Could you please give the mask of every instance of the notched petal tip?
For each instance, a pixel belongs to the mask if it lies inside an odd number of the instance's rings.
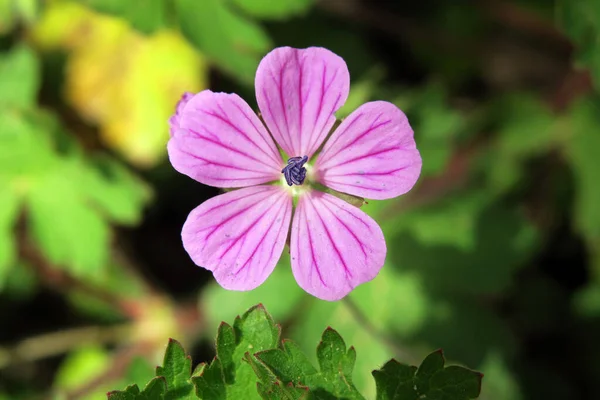
[[[273,270],[283,251],[291,218],[292,201],[287,192],[280,187],[272,186],[257,186],[249,188],[244,188],[217,196],[205,202],[191,212],[183,226],[182,237],[184,248],[196,264],[211,271],[219,284],[225,289],[242,291],[254,289],[264,282]]]
[[[370,199],[389,199],[406,193],[414,186],[421,172],[422,160],[415,143],[413,131],[405,114],[393,104],[385,101],[375,101],[364,104],[346,118],[333,133],[321,151],[315,165],[315,176],[323,185],[338,191]]]
[[[274,138],[282,148],[290,157],[308,155],[309,157],[319,148],[335,121],[334,113],[345,103],[349,93],[350,77],[348,69],[344,60],[329,50],[317,47],[298,49],[287,47],[281,47],[275,49],[266,55],[259,64],[256,74],[255,85],[257,101],[262,115]]]
[[[331,195],[321,192],[313,191],[307,193],[300,198],[296,209],[292,225],[290,247],[292,270],[299,285],[306,291],[314,296],[324,300],[333,301],[343,298],[357,286],[375,278],[384,264],[386,255],[386,243],[381,229],[373,219],[357,208]]]

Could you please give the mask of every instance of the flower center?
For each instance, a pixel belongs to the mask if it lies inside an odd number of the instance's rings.
[[[289,186],[296,185],[302,185],[305,179],[306,175],[306,169],[304,165],[308,160],[308,156],[298,157],[293,157],[288,159],[287,164],[281,171],[284,175],[286,181]]]

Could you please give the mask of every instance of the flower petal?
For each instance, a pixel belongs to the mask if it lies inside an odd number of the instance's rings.
[[[263,58],[257,69],[255,83],[257,100],[262,116],[276,141],[290,157],[299,156],[311,156],[319,147],[329,132],[335,121],[334,113],[344,104],[348,96],[350,79],[348,69],[343,59],[327,49],[313,47],[305,49],[296,49],[288,47],[281,47],[272,51]]]
[[[185,106],[194,95],[193,93],[189,92],[184,92],[176,106],[175,114],[168,120],[169,126],[169,131],[171,138],[174,133],[179,127],[179,121],[182,113]]]
[[[182,237],[184,247],[194,262],[198,265],[213,272],[215,278],[222,287],[231,290],[251,290],[263,283],[273,270],[284,248],[291,218],[292,204],[291,196],[279,186],[256,186],[232,191],[209,199],[191,212],[183,226]]]
[[[389,199],[408,192],[415,184],[420,174],[422,161],[414,140],[413,131],[404,113],[393,104],[383,101],[377,101],[364,104],[346,118],[334,132],[323,148],[315,164],[315,179],[334,190],[371,199]]]
[[[179,118],[179,125],[168,144],[168,150],[171,163],[176,170],[200,182],[211,186],[233,188],[260,184],[280,179],[283,162],[272,139],[259,119],[252,111],[248,104],[235,94],[217,93],[205,90],[192,97],[183,109]]]
[[[304,290],[320,299],[333,301],[344,297],[358,285],[371,280],[377,275],[385,260],[386,246],[382,231],[375,221],[359,209],[329,194],[313,191],[300,196],[292,224],[290,249],[292,270],[297,281]]]

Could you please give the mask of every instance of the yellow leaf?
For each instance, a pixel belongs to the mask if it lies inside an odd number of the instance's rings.
[[[149,36],[143,35],[133,29],[122,19],[97,13],[78,4],[59,2],[51,5],[39,24],[32,33],[33,40],[43,49],[63,49],[68,51],[65,94],[68,102],[89,122],[99,125],[102,140],[109,147],[117,151],[134,164],[144,167],[153,165],[166,155],[165,147],[168,137],[168,119],[181,95],[185,91],[197,92],[207,87],[207,67],[205,61],[179,33],[169,30],[159,31]]]

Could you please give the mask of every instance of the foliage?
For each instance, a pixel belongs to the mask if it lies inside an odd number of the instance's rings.
[[[137,385],[132,385],[121,391],[113,391],[108,394],[108,400],[201,399],[326,399],[365,399],[351,382],[356,355],[354,347],[347,348],[343,339],[333,328],[326,328],[316,351],[319,369],[315,368],[297,344],[289,340],[280,341],[280,328],[261,304],[251,308],[231,326],[223,322],[219,327],[216,342],[216,356],[210,364],[199,364],[192,373],[192,361],[177,341],[171,339],[166,350],[162,367],[157,367],[155,376],[141,391]],[[428,355],[419,368],[401,364],[395,360],[390,360],[379,370],[372,371],[377,385],[377,399],[388,400],[416,399],[420,397],[463,400],[474,399],[479,396],[482,374],[457,366],[444,367],[444,359],[440,350]]]
[[[456,398],[466,398],[479,389],[477,374],[443,365],[439,351],[420,361],[432,349],[442,348],[451,360],[486,373],[480,397],[490,400],[541,398],[595,398],[599,369],[600,295],[600,191],[598,183],[600,136],[600,9],[596,0],[517,0],[474,2],[470,7],[438,0],[416,2],[309,0],[0,0],[0,373],[0,399],[64,398],[101,399],[109,389],[131,385],[113,398],[356,398],[444,398],[450,390]],[[250,292],[227,291],[215,284],[211,274],[195,266],[181,247],[180,231],[189,211],[218,192],[175,173],[166,158],[168,120],[182,92],[205,90],[239,93],[256,110],[253,81],[257,63],[273,46],[325,46],[344,58],[351,73],[351,94],[337,116],[341,120],[366,101],[387,99],[407,114],[425,165],[416,189],[398,199],[364,202],[360,207],[382,226],[388,250],[385,266],[374,280],[356,288],[345,301],[329,303],[312,298],[298,287],[285,254],[265,284]],[[279,329],[260,307],[235,320],[240,310],[264,303],[290,340],[280,341]],[[195,369],[183,348],[175,342],[163,347],[169,337],[179,338],[199,365]],[[462,373],[465,385],[445,384]],[[215,357],[212,333],[219,331]]]

